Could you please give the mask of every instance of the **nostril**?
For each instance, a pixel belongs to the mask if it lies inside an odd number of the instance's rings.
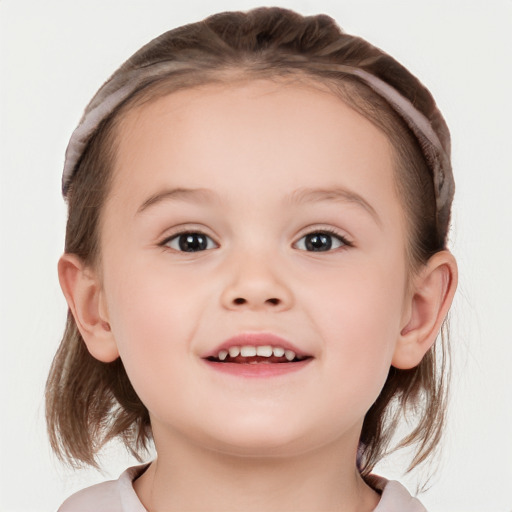
[[[281,302],[281,300],[277,298],[270,298],[264,302],[270,304],[275,305],[279,305]],[[239,297],[240,298],[235,298],[232,302],[237,305],[242,305],[247,303],[247,300],[243,298]]]

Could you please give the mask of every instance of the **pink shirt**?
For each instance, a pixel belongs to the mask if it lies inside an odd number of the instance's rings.
[[[146,468],[148,464],[129,468],[118,479],[101,483],[82,490],[74,494],[63,503],[57,512],[147,512],[134,490],[133,482]],[[417,499],[412,497],[406,489],[398,481],[388,481],[377,476],[377,488],[382,491],[380,502],[373,512],[426,512],[425,508]]]

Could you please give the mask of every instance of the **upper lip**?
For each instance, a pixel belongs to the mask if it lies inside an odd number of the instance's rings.
[[[265,346],[269,345],[275,347],[281,347],[286,350],[290,350],[300,357],[307,357],[312,355],[305,352],[289,341],[277,335],[266,332],[245,332],[236,335],[226,340],[207,353],[202,356],[203,358],[216,357],[221,350],[229,350],[230,347],[239,346],[237,347],[248,346]]]

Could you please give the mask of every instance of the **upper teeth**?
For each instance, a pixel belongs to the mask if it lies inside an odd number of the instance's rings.
[[[247,357],[261,356],[262,357],[270,357],[273,355],[277,357],[281,357],[284,355],[288,361],[292,361],[296,356],[295,352],[291,350],[286,350],[281,347],[273,347],[269,345],[263,346],[233,346],[226,350],[220,350],[217,357],[222,361],[226,359],[228,355],[233,358],[238,356]]]

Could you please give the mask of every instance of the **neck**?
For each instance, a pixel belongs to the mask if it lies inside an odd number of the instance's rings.
[[[355,450],[346,450],[342,443],[332,443],[307,453],[290,457],[243,457],[220,453],[177,439],[159,446],[157,436],[155,442],[159,456],[134,484],[135,490],[146,509],[150,512],[241,510],[245,512],[312,511],[370,512],[376,507],[379,497],[361,478],[355,467]]]

